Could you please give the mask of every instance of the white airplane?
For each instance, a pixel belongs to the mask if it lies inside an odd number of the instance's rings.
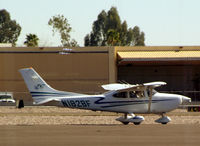
[[[154,90],[154,88],[167,84],[164,82],[154,82],[142,84],[133,85],[129,84],[119,84],[119,83],[103,85],[101,86],[106,90],[108,90],[108,92],[98,95],[91,95],[81,94],[70,92],[59,91],[54,89],[47,84],[37,73],[33,68],[27,68],[23,69],[20,69],[21,74],[25,82],[34,101],[34,103],[40,105],[52,101],[57,101],[65,107],[72,108],[85,109],[95,111],[106,111],[119,113],[123,113],[125,115],[116,119],[124,124],[133,123],[138,126],[144,120],[144,116],[137,116],[133,114],[158,114],[162,117],[154,121],[158,123],[166,124],[172,120],[164,114],[175,109],[184,102],[189,102],[192,100],[186,96],[178,95],[174,94],[160,93]]]

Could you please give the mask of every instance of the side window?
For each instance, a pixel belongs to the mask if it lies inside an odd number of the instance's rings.
[[[129,94],[130,98],[137,98],[136,93],[135,95],[134,91],[130,91]]]
[[[144,91],[136,91],[135,93],[138,99],[139,98],[144,98],[145,96]]]
[[[126,98],[127,96],[127,92],[121,92],[113,94],[113,97],[122,98]]]

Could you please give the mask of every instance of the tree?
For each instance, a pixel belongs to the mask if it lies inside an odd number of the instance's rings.
[[[12,43],[12,44],[14,47],[19,36],[21,31],[21,27],[20,26],[15,20],[11,20],[9,12],[8,12],[5,9],[1,10],[0,11],[0,43]]]
[[[119,32],[115,31],[117,30],[111,29],[109,31],[108,29],[107,40],[107,44],[111,46],[116,46],[121,43],[120,41],[120,37]]]
[[[84,45],[86,46],[90,46],[90,36],[91,35],[87,34],[84,39]]]
[[[72,39],[70,43],[71,48],[72,47],[75,47],[79,46],[76,40],[74,39]]]
[[[69,46],[67,47],[73,46],[71,47],[78,46],[78,42],[77,44],[76,40],[72,39],[71,41],[70,34],[70,33],[72,29],[69,23],[68,24],[68,20],[62,15],[56,15],[58,16],[54,16],[48,21],[48,25],[53,27],[53,34],[54,36],[55,32],[58,32],[60,35],[61,42],[63,46]]]
[[[28,47],[37,47],[38,45],[39,37],[38,39],[37,35],[33,34],[29,34],[27,35],[26,36],[26,41],[23,43]]]
[[[127,41],[127,36],[128,38],[127,34],[128,36],[127,32],[128,34],[127,26],[128,28],[126,21],[124,21],[121,26],[120,37],[122,47],[123,46],[124,46],[128,45],[129,47],[129,43]]]
[[[92,30],[91,33],[86,35],[84,39],[84,42],[85,46],[115,46],[127,46],[140,45],[144,46],[145,45],[144,41],[145,41],[144,35],[145,36],[144,32],[140,32],[140,30],[138,26],[137,26],[132,29],[133,28],[128,28],[127,23],[126,21],[125,21],[121,23],[121,20],[116,7],[111,7],[111,8],[107,13],[103,10],[98,16],[96,21],[93,22]]]
[[[144,37],[144,32],[140,32],[140,28],[137,26],[136,25],[133,29],[133,38],[134,36],[133,44],[136,46],[144,46],[145,45],[144,42],[145,38]]]

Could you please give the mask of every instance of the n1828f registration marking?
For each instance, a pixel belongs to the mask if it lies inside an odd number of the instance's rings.
[[[72,107],[76,108],[74,107],[80,108],[84,108],[89,107],[90,103],[90,101],[88,100],[62,100],[63,105],[66,107]]]

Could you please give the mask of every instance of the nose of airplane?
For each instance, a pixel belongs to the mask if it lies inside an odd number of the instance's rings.
[[[181,96],[182,100],[182,104],[186,103],[191,102],[191,98],[185,96]]]

